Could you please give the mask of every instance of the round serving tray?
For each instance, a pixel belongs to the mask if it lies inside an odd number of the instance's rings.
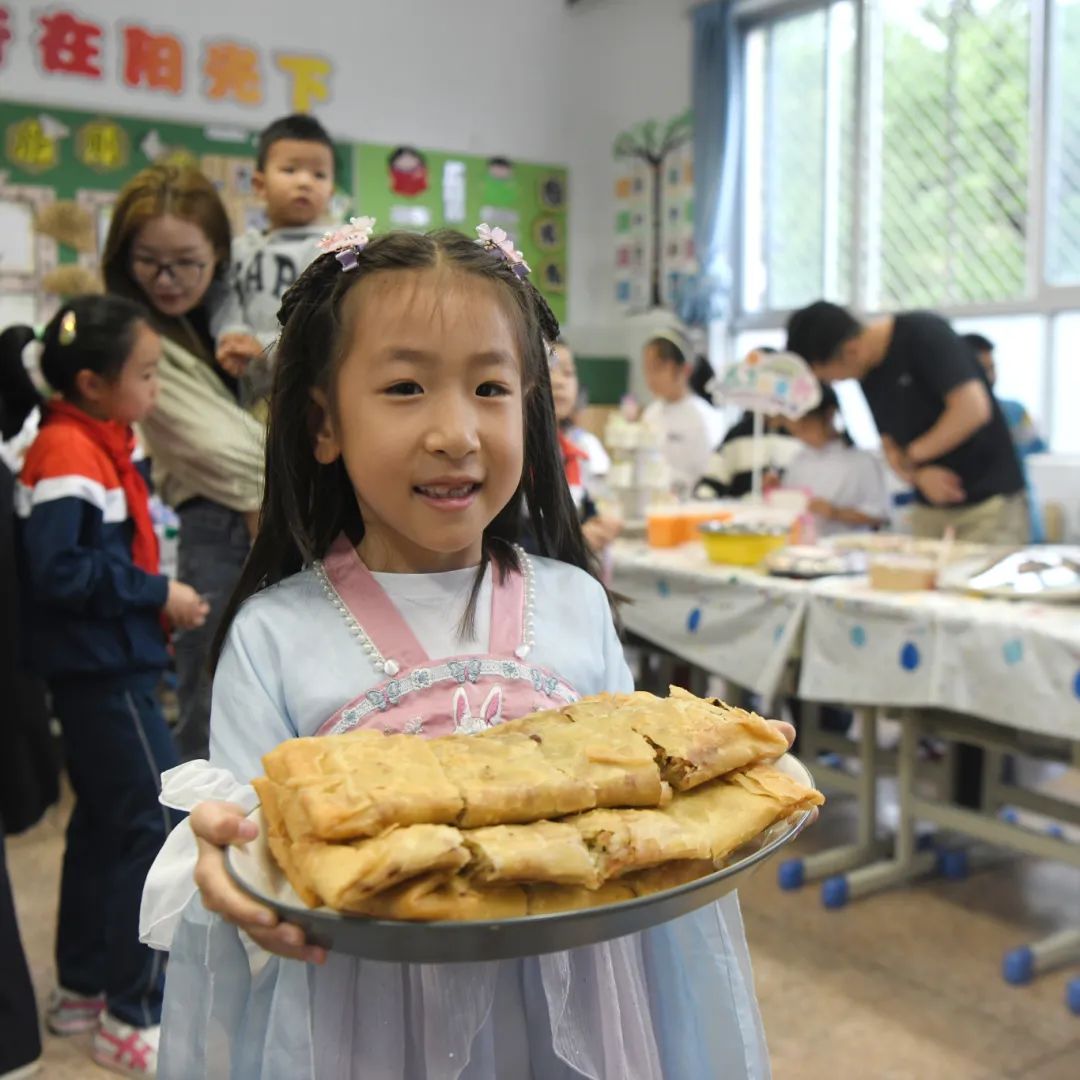
[[[739,886],[745,874],[759,866],[800,833],[810,819],[812,811],[799,812],[771,827],[735,854],[724,868],[682,886],[644,897],[590,909],[485,922],[412,922],[372,919],[304,905],[274,862],[265,839],[259,807],[249,815],[260,827],[259,837],[245,846],[228,849],[227,869],[239,886],[275,911],[282,919],[303,928],[310,943],[363,958],[389,962],[436,963],[496,960],[549,953],[592,944],[644,930],[687,914],[725,896]],[[790,753],[775,762],[777,767],[805,785],[814,786],[808,769]]]

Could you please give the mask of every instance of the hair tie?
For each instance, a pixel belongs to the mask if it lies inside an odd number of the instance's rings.
[[[358,264],[358,257],[370,240],[376,219],[372,217],[352,217],[347,225],[326,233],[316,244],[325,253],[334,252],[337,260],[344,271],[354,270]]]
[[[68,309],[61,318],[58,335],[58,343],[62,346],[68,346],[75,342],[76,337],[77,323],[75,311]]]
[[[520,279],[524,280],[532,270],[525,260],[522,252],[514,247],[513,241],[503,229],[499,227],[492,228],[485,222],[475,228],[478,235],[476,243],[487,250],[495,253],[510,265],[511,271]]]

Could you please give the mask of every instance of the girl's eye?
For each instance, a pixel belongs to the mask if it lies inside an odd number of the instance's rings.
[[[502,384],[493,382],[487,382],[479,386],[476,392],[477,396],[484,398],[489,397],[509,396],[510,391],[508,387]]]
[[[395,396],[414,396],[423,393],[423,388],[416,381],[405,381],[396,383],[387,388],[386,393]]]

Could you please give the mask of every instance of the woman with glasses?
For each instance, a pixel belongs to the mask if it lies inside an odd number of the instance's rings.
[[[107,290],[146,303],[163,341],[158,404],[142,427],[160,480],[160,493],[179,513],[179,577],[193,586],[210,603],[210,614],[202,628],[176,635],[176,657],[181,718],[175,736],[182,760],[207,756],[210,702],[209,651],[221,610],[232,591],[247,555],[261,498],[264,440],[262,426],[238,404],[238,380],[217,365],[210,329],[211,315],[224,298],[232,231],[223,205],[212,183],[194,168],[155,164],[131,180],[118,196],[102,258]]]

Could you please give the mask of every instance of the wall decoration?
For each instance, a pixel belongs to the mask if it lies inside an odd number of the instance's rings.
[[[219,188],[235,232],[263,225],[262,209],[252,191],[256,131],[232,126],[207,127],[146,118],[115,116],[27,104],[0,102],[0,257],[0,292],[13,301],[2,306],[3,315],[33,311],[36,322],[49,318],[59,295],[67,295],[72,287],[97,281],[99,257],[117,193],[139,170],[156,161],[184,161],[199,167]],[[339,156],[337,183],[346,202],[353,187],[351,146],[344,145]],[[67,267],[81,269],[82,273],[55,273]]]
[[[448,226],[469,233],[480,221],[506,229],[533,269],[532,280],[545,295],[561,322],[566,316],[566,246],[567,176],[566,169],[514,160],[505,157],[456,154],[422,147],[358,143],[354,148],[354,213],[376,218],[378,228],[392,227],[424,231]]]
[[[201,125],[6,102],[0,104],[0,291],[2,314],[35,310],[37,322],[48,318],[57,300],[44,277],[62,265],[78,266],[95,276],[117,193],[139,170],[154,162],[186,162],[199,168],[219,189],[235,233],[264,226],[263,210],[252,188],[257,130],[220,123]],[[355,213],[377,217],[379,229],[395,227],[419,230],[450,226],[469,233],[481,220],[508,229],[534,270],[532,280],[545,294],[560,321],[566,318],[567,212],[567,174],[565,168],[488,156],[456,154],[407,146],[338,141],[336,191],[329,214],[334,221]],[[51,284],[91,280],[68,274],[48,279]]]
[[[660,307],[676,307],[688,280],[697,272],[693,241],[693,183],[691,114],[687,112],[663,124],[650,119],[618,135],[613,149],[618,166],[614,192],[615,218],[615,301],[632,313]]]
[[[291,112],[306,112],[331,100],[333,64],[326,56],[270,48],[264,52],[250,43],[217,39],[194,41],[132,19],[118,20],[113,26],[59,6],[31,14],[15,24],[8,5],[0,5],[0,67],[11,47],[33,49],[38,69],[44,78],[77,84],[81,79],[97,83],[116,80],[120,86],[142,95],[180,96],[196,84],[203,100],[211,105],[224,102],[249,106],[259,105],[264,99],[266,56],[273,56],[273,78],[284,81]],[[115,56],[119,62],[105,60]]]

